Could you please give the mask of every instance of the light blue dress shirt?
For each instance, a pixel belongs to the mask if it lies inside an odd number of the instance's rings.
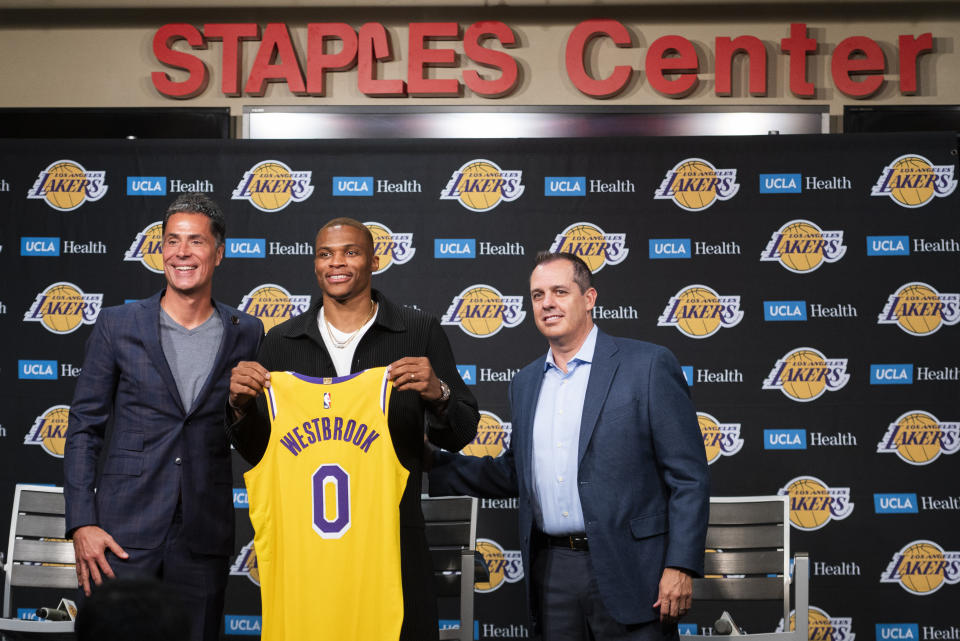
[[[555,363],[551,349],[547,352],[542,384],[535,413],[533,433],[533,473],[538,505],[537,519],[542,530],[549,535],[560,536],[585,532],[584,519],[578,491],[578,452],[580,428],[585,397],[595,348],[598,329],[594,326],[578,352],[567,364],[567,372],[563,372]]]

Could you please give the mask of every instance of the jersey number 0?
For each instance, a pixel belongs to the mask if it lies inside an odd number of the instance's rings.
[[[350,509],[350,474],[338,464],[323,464],[317,468],[312,477],[313,521],[313,529],[321,537],[327,539],[334,539],[341,538],[351,526]]]

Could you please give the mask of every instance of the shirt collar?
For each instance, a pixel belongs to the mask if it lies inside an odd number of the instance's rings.
[[[577,362],[587,364],[592,364],[598,332],[598,327],[594,325],[588,335],[578,352],[567,363]],[[553,355],[552,350],[548,348],[544,368],[545,371],[552,367],[559,369],[555,362]]]

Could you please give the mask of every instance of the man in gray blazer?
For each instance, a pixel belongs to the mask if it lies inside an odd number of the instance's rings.
[[[474,458],[436,450],[430,475],[430,494],[469,494],[487,497],[519,497],[519,537],[532,615],[545,641],[678,639],[677,621],[691,606],[693,577],[702,573],[709,504],[709,476],[702,438],[678,360],[665,347],[608,335],[593,325],[591,312],[597,296],[587,264],[572,254],[541,253],[530,279],[532,306],[537,329],[548,339],[549,352],[521,370],[511,382],[512,440],[510,449],[498,458]]]

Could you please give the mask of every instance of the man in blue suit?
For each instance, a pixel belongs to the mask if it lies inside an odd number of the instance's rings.
[[[231,453],[221,422],[231,369],[238,361],[253,359],[263,334],[261,321],[211,299],[213,272],[224,256],[225,221],[219,206],[203,194],[183,194],[168,208],[163,224],[163,259],[166,288],[151,298],[102,311],[87,343],[85,359],[71,406],[64,458],[67,537],[73,538],[79,586],[87,596],[106,578],[149,575],[175,586],[190,621],[190,640],[217,640],[234,534]],[[107,423],[112,420],[112,436],[102,457]]]
[[[591,312],[597,296],[588,266],[575,255],[542,253],[529,279],[536,328],[548,339],[549,352],[520,371],[511,383],[512,431],[510,448],[499,458],[476,458],[435,451],[430,480],[430,494],[470,494],[488,497],[519,497],[519,538],[533,619],[546,641],[678,639],[677,620],[691,607],[692,577],[702,574],[709,501],[709,477],[703,441],[681,369],[669,350],[646,342],[609,336],[593,325]]]

